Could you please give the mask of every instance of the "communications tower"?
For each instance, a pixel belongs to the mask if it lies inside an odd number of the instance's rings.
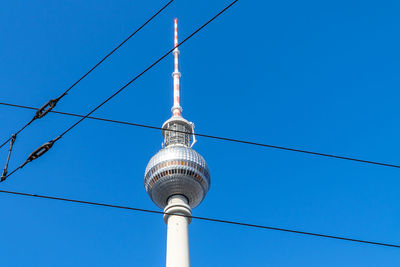
[[[150,159],[145,171],[144,185],[146,190],[153,202],[165,211],[164,220],[167,225],[167,246],[166,267],[190,267],[188,227],[192,218],[173,215],[170,214],[178,214],[191,216],[191,210],[202,202],[208,191],[210,186],[210,176],[207,164],[203,157],[197,152],[191,148],[196,141],[194,134],[194,124],[181,117],[182,109],[180,105],[180,87],[179,83],[181,75],[178,68],[178,60],[180,52],[178,49],[177,18],[174,21],[174,41],[175,49],[173,50],[174,62],[174,70],[172,74],[173,80],[173,96],[172,117],[165,122],[164,121],[162,133],[164,137],[163,148]]]

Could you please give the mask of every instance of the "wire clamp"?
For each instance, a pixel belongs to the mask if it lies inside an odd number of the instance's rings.
[[[52,99],[50,100],[38,110],[37,111],[34,117],[34,119],[39,119],[43,117],[54,108],[59,100],[59,98],[55,98],[57,99]]]
[[[61,138],[61,136],[58,136],[58,137],[48,142],[47,142],[39,147],[30,154],[27,159],[20,167],[21,168],[22,168],[28,163],[40,157],[48,151],[49,151],[55,142]]]

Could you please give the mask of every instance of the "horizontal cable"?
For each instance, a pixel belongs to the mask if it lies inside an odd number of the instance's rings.
[[[241,222],[224,220],[204,217],[183,215],[183,214],[168,213],[160,211],[138,208],[118,205],[103,203],[87,201],[65,198],[43,195],[34,194],[19,192],[4,190],[0,190],[0,193],[31,197],[62,201],[97,206],[113,208],[142,212],[167,215],[172,215],[195,219],[207,221],[220,223],[237,225],[255,228],[271,230],[313,236],[340,240],[360,243],[374,245],[390,247],[395,248],[400,248],[400,245],[378,242],[363,240],[352,238],[336,236],[302,231],[268,226],[247,223]]]
[[[165,4],[162,8],[155,13],[143,24],[132,33],[124,40],[105,56],[88,71],[81,77],[75,82],[57,98],[49,101],[41,108],[37,112],[34,117],[13,135],[17,135],[21,132],[35,120],[44,116],[54,108],[59,100],[65,96],[75,86],[95,69],[111,55],[123,45],[132,37],[144,27],[175,0],[171,0]],[[13,138],[11,137],[3,142],[0,146],[1,148]]]
[[[329,154],[298,149],[286,147],[272,145],[242,140],[216,136],[197,133],[193,135],[209,138],[215,139],[252,145],[270,148],[283,150],[302,153],[333,158],[352,161],[383,166],[387,167],[400,168],[400,165],[385,163],[354,158]],[[95,117],[88,116],[87,118],[90,119],[108,122],[140,127],[152,129],[169,131],[183,133],[187,132],[177,130],[165,129],[159,127],[148,125],[116,120],[109,119],[105,118]],[[34,107],[0,102],[0,105],[8,106],[27,109],[37,110],[38,108]],[[70,113],[58,111],[50,111],[53,113],[70,116],[79,117],[83,118],[85,116],[80,114]]]

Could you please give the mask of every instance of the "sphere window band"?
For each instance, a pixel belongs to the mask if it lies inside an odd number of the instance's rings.
[[[156,182],[161,178],[168,175],[179,174],[188,175],[193,177],[204,186],[206,186],[206,184],[203,178],[198,174],[190,170],[180,169],[173,170],[175,169],[171,170],[170,170],[162,172],[156,176],[150,182],[148,186],[148,189],[152,189],[151,188],[154,184]]]
[[[180,165],[184,166],[188,166],[202,172],[206,171],[203,167],[196,164],[191,163],[193,162],[179,161],[167,161],[169,162],[164,162],[158,165],[153,168],[148,172],[147,177],[153,174],[158,170],[166,167]]]
[[[197,181],[203,185],[201,186],[206,186],[206,183],[202,177],[197,173],[189,169],[183,168],[177,168],[179,169],[172,168],[174,169],[169,169],[162,172],[154,176],[154,177],[146,186],[146,190],[150,190],[154,184],[155,183],[161,178],[168,175],[180,174],[187,175],[194,177],[196,181]],[[207,173],[208,175],[208,171],[203,168],[203,167],[196,164],[193,164],[193,162],[179,161],[173,160],[175,161],[170,161],[164,162],[155,166],[150,170],[149,171],[146,176],[146,180],[160,169],[167,167],[179,165],[184,166],[188,166],[200,172],[201,173]],[[210,177],[206,177],[206,179],[209,178]]]

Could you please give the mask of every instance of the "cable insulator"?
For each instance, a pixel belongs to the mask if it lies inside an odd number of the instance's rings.
[[[59,135],[58,137],[48,142],[47,142],[39,147],[30,154],[27,159],[20,167],[21,168],[22,168],[28,163],[40,157],[47,152],[48,152],[53,145],[57,140],[61,138]]]
[[[7,159],[0,179],[0,182],[4,181],[6,179],[8,170],[8,166],[12,150],[13,146],[17,136],[16,134],[13,134],[10,141],[10,147],[8,153]]]
[[[56,105],[59,100],[59,98],[55,99],[52,99],[50,100],[37,111],[34,117],[34,119],[39,119],[43,117],[53,109]]]

